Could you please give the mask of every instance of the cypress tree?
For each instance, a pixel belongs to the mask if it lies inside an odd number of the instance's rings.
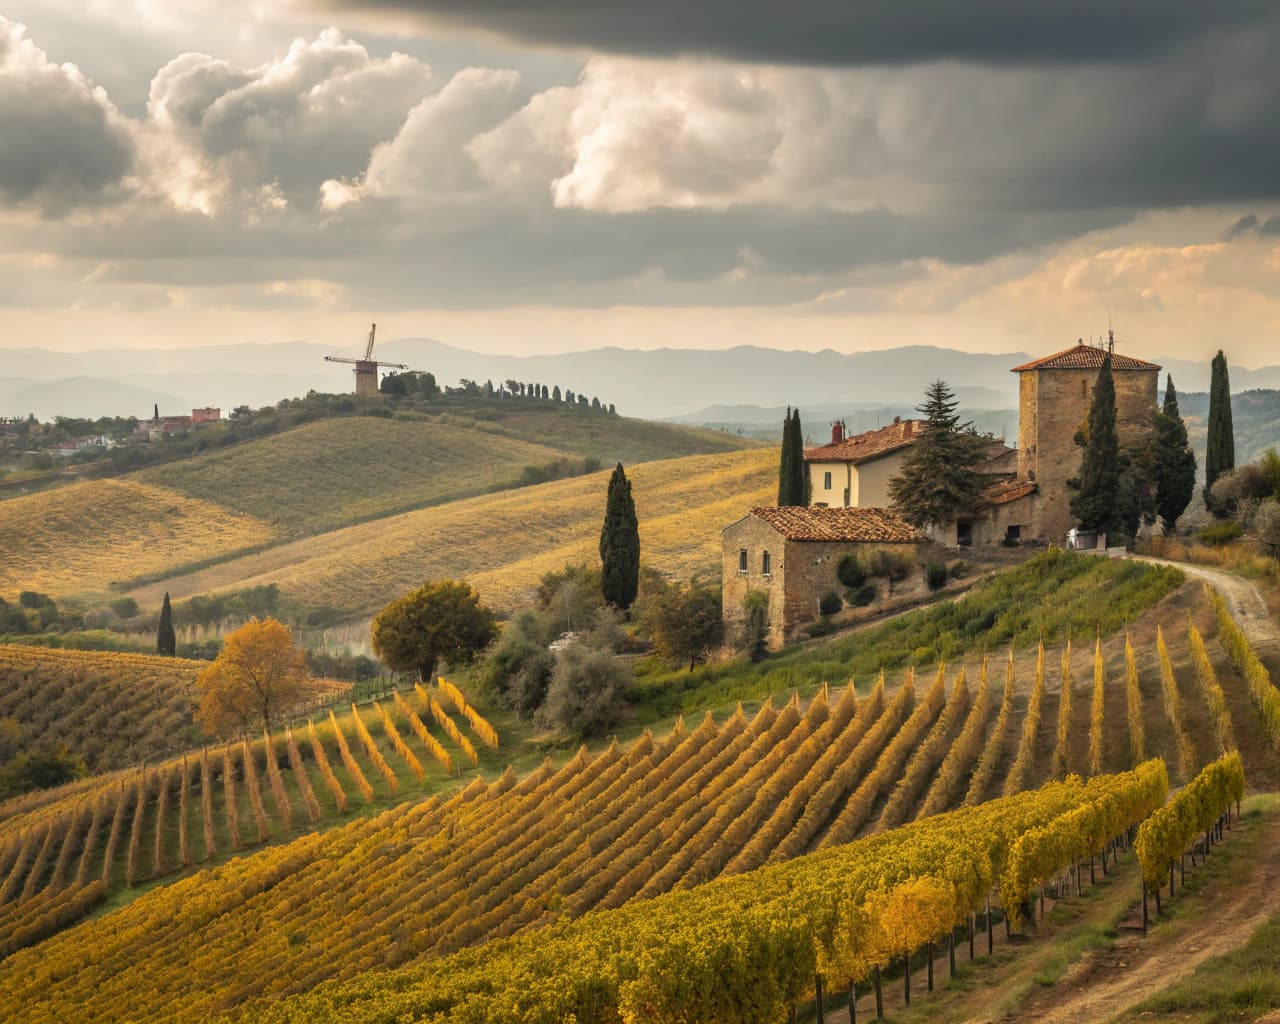
[[[1219,476],[1235,467],[1234,439],[1227,363],[1223,353],[1220,349],[1212,362],[1212,371],[1207,429],[1207,439],[1205,472],[1206,480],[1204,494],[1206,503],[1216,515],[1220,512],[1213,507],[1210,494],[1211,488]]]
[[[945,382],[936,379],[926,390],[925,402],[916,409],[925,416],[925,424],[918,440],[910,449],[902,462],[901,473],[889,480],[889,493],[895,509],[909,522],[919,527],[944,524],[962,517],[978,513],[985,505],[984,492],[989,480],[977,468],[986,459],[988,441],[973,430],[971,422],[962,422],[957,412],[958,402]]]
[[[1123,509],[1125,505],[1122,482],[1122,464],[1116,427],[1116,410],[1114,382],[1111,370],[1111,359],[1108,353],[1101,367],[1093,393],[1084,436],[1077,435],[1077,441],[1083,443],[1084,449],[1079,478],[1071,483],[1076,487],[1069,506],[1083,530],[1116,533],[1124,523]]]
[[[1167,378],[1163,408],[1156,416],[1156,427],[1152,452],[1152,468],[1156,491],[1155,508],[1163,523],[1164,532],[1171,535],[1178,519],[1188,506],[1195,490],[1196,459],[1189,442],[1185,425],[1180,415],[1176,391],[1170,374]]]
[[[792,478],[791,493],[794,500],[792,504],[805,506],[809,505],[809,482],[807,468],[804,458],[804,435],[798,407],[793,412],[791,439],[792,449],[790,463]]]
[[[640,544],[637,518],[630,485],[620,461],[616,466],[609,483],[605,514],[599,545],[602,567],[601,587],[604,599],[610,605],[625,612],[634,602],[638,588],[640,560]]]
[[[172,657],[176,655],[176,637],[172,619],[172,612],[169,593],[165,592],[164,598],[160,615],[157,638],[157,650],[160,655]]]
[[[789,506],[797,504],[794,495],[794,472],[793,468],[794,450],[792,439],[794,428],[790,407],[788,405],[784,420],[779,471],[778,496],[777,505],[782,506]]]

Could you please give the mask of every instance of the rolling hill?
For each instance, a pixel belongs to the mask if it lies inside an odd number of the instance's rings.
[[[451,503],[365,523],[276,547],[134,589],[133,596],[144,606],[154,606],[166,590],[176,599],[262,583],[277,582],[285,598],[322,604],[351,619],[371,614],[393,597],[429,579],[447,576],[468,578],[496,607],[509,610],[524,599],[543,573],[594,557],[609,474],[604,472]],[[776,452],[767,448],[638,464],[629,469],[639,517],[643,560],[676,577],[713,570],[719,563],[720,530],[754,505],[766,503],[776,491]]]
[[[349,416],[316,421],[276,434],[119,477],[82,482],[0,502],[0,546],[14,553],[0,567],[0,596],[32,589],[65,597],[217,563],[237,554],[266,549],[267,567],[298,561],[298,547],[276,552],[272,547],[404,512],[516,487],[530,481],[582,472],[587,459],[640,461],[701,453],[726,453],[755,443],[726,434],[621,418],[586,409],[548,404],[489,402],[486,409],[467,406],[437,415],[396,418]],[[380,535],[379,552],[395,558],[377,529],[361,538]],[[461,572],[472,571],[465,559],[452,559],[447,564]],[[245,562],[244,576],[258,575],[257,563]],[[555,448],[526,437],[557,441]],[[515,499],[520,506],[539,499]]]

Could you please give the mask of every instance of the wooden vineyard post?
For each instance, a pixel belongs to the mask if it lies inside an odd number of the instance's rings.
[[[1089,865],[1090,867],[1090,885],[1096,885],[1095,864],[1095,857],[1091,852]]]
[[[857,998],[856,981],[851,981],[849,985],[848,1000],[848,1011],[850,1024],[856,1024],[856,1006]]]
[[[906,1006],[910,1006],[911,997],[910,984],[911,966],[910,959],[910,954],[904,955],[904,1001]]]
[[[1148,891],[1145,876],[1142,881],[1142,931],[1145,936],[1147,934],[1149,918],[1148,907]]]
[[[816,1018],[819,1023],[825,1020],[823,989],[823,980],[821,974],[815,974],[815,996]]]
[[[1174,861],[1171,859],[1169,863],[1169,876],[1170,898],[1172,899],[1174,895],[1175,869]]]
[[[1045,888],[1043,884],[1041,884],[1039,894],[1039,915],[1038,919],[1041,924],[1043,922],[1045,911]]]
[[[990,895],[988,894],[986,905],[986,926],[987,934],[988,956],[993,955],[994,940],[993,935],[993,925],[991,917],[991,908]]]
[[[973,961],[975,954],[975,947],[976,912],[971,912],[969,916],[968,941],[969,951],[969,959]]]
[[[934,989],[934,946],[932,942],[926,943],[927,963],[927,992],[932,993]]]
[[[1154,892],[1157,914],[1162,913],[1161,894],[1159,884],[1157,884]]]
[[[954,926],[949,932],[948,937],[949,973],[949,978],[954,978],[956,973],[955,934]]]
[[[881,980],[881,970],[878,964],[873,967],[873,982],[875,999],[876,1015],[876,1021],[883,1021],[883,1005]]]

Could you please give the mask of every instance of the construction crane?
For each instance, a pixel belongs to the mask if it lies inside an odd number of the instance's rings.
[[[410,368],[405,364],[377,361],[372,358],[375,341],[376,323],[373,323],[369,332],[365,352],[363,358],[353,358],[329,355],[324,358],[328,362],[354,364],[355,384],[355,392],[358,397],[376,397],[379,392],[379,379],[378,374],[379,366],[403,370]]]

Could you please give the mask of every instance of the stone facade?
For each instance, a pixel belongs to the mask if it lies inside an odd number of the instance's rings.
[[[1040,496],[1040,536],[1052,543],[1063,543],[1074,521],[1070,511],[1070,491],[1066,482],[1078,476],[1083,452],[1073,439],[1086,422],[1099,369],[1095,368],[1032,367],[1020,370],[1018,474],[1021,479],[1036,481]],[[1117,432],[1122,448],[1140,443],[1153,427],[1160,367],[1143,364],[1138,368],[1113,368],[1117,413]]]
[[[845,589],[835,572],[841,559],[848,553],[855,552],[868,555],[881,546],[916,548],[916,544],[885,545],[859,541],[801,541],[788,539],[766,522],[754,515],[749,515],[723,530],[722,559],[722,595],[726,642],[733,644],[743,625],[743,601],[750,590],[766,592],[769,600],[769,647],[782,647],[798,630],[819,617],[819,599],[830,590],[842,595]],[[766,553],[769,572],[765,572]]]

